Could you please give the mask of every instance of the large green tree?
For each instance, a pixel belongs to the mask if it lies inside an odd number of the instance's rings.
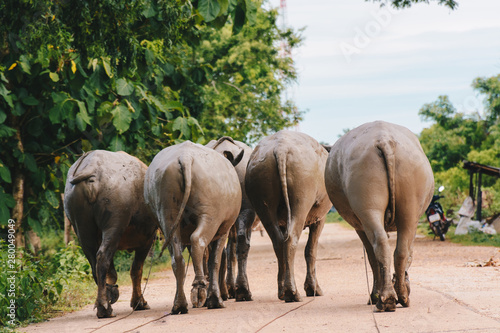
[[[51,0],[3,0],[0,4],[0,226],[6,225],[9,217],[38,231],[52,223],[61,221],[61,197],[68,168],[83,151],[95,149],[125,150],[143,159],[179,139],[199,140],[203,132],[197,122],[179,100],[179,94],[170,83],[176,80],[182,80],[189,75],[169,52],[180,43],[198,43],[200,37],[199,30],[205,25],[220,27],[227,23],[236,31],[241,29],[245,22],[254,20],[256,8],[251,0],[201,0],[197,1],[125,0],[73,1]],[[18,245],[22,245],[22,231],[18,229]]]
[[[248,143],[254,143],[264,136],[286,127],[296,125],[301,118],[302,114],[291,100],[286,100],[286,87],[293,83],[297,76],[290,52],[300,44],[302,40],[299,34],[291,30],[281,31],[277,26],[278,10],[267,10],[259,6],[255,24],[247,25],[237,34],[232,34],[229,26],[219,30],[208,27],[201,30],[202,44],[186,49],[186,59],[192,59],[193,73],[193,83],[181,93],[181,99],[184,105],[188,106],[191,112],[200,122],[208,139],[215,138],[223,133]],[[289,53],[285,54],[281,53],[285,44]],[[204,85],[199,83],[206,78]]]
[[[474,80],[472,85],[484,98],[484,113],[465,114],[458,112],[446,96],[439,96],[438,100],[432,103],[426,104],[420,109],[419,114],[423,120],[434,122],[431,126],[422,131],[419,139],[433,169],[437,184],[446,186],[451,194],[444,199],[447,206],[459,207],[468,194],[469,178],[467,170],[462,168],[463,159],[500,168],[500,75],[487,78],[478,78]],[[484,189],[489,192],[493,203],[486,213],[492,214],[500,212],[500,182],[498,178],[484,176],[483,181]]]

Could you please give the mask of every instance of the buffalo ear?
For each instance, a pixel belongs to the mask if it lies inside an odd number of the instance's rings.
[[[224,151],[223,153],[224,157],[225,157],[231,162],[233,166],[235,166],[240,162],[243,157],[244,153],[244,152],[243,148],[240,153],[236,156],[236,159],[234,156],[230,151]]]
[[[332,147],[332,145],[328,145],[322,144],[323,148],[327,150],[329,153]]]

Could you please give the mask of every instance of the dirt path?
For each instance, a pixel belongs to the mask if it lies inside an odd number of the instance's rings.
[[[415,242],[414,260],[410,269],[411,289],[411,306],[407,308],[398,307],[395,313],[373,313],[372,308],[366,304],[368,296],[362,245],[354,231],[335,224],[327,224],[321,237],[317,267],[318,280],[326,296],[312,298],[306,297],[302,287],[306,271],[303,253],[306,237],[302,235],[300,248],[296,258],[296,281],[303,297],[303,303],[285,303],[277,299],[277,264],[269,238],[258,233],[253,234],[251,251],[248,266],[250,285],[254,298],[253,302],[237,302],[230,300],[225,302],[226,308],[214,310],[200,309],[190,309],[187,315],[169,315],[175,292],[175,278],[171,271],[157,273],[149,283],[145,292],[145,297],[152,310],[136,312],[125,318],[130,312],[129,301],[131,294],[131,287],[120,288],[120,300],[113,305],[117,318],[98,320],[91,305],[82,310],[42,323],[31,325],[20,330],[27,332],[183,332],[356,332],[483,332],[500,332],[500,267],[473,267],[475,263],[483,263],[493,258],[500,262],[500,249],[489,247],[464,247],[446,242],[434,241],[420,237]],[[185,287],[188,296],[194,272],[190,266]],[[395,242],[395,234],[390,241]]]

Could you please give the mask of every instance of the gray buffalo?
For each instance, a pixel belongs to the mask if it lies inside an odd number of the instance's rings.
[[[143,297],[141,290],[141,283],[143,264],[153,242],[157,225],[151,217],[143,199],[144,176],[147,169],[146,165],[137,159],[123,152],[113,152],[98,150],[85,153],[69,168],[65,190],[64,209],[77,235],[85,255],[90,263],[94,279],[98,287],[97,299],[95,303],[98,318],[113,317],[112,305],[118,298],[117,274],[114,267],[113,258],[116,250],[124,250],[135,251],[135,256],[130,273],[133,284],[133,291],[130,306],[137,310],[150,309]]]
[[[242,159],[235,168],[238,175],[240,184],[242,191],[242,199],[240,212],[236,221],[229,234],[226,250],[227,256],[227,277],[226,281],[221,281],[221,289],[223,300],[225,297],[234,298],[238,301],[252,301],[252,295],[250,291],[246,269],[252,231],[252,227],[258,220],[255,212],[246,194],[245,187],[245,177],[248,161],[252,152],[251,148],[242,142],[234,140],[226,136],[216,140],[211,141],[205,146],[223,154],[229,152],[236,156],[244,149],[244,155]],[[235,278],[236,258],[238,265],[238,274],[236,280]],[[223,285],[227,285],[225,291]]]
[[[370,298],[380,311],[394,311],[398,302],[405,307],[409,306],[409,289],[408,269],[411,263],[413,245],[419,217],[424,213],[432,197],[434,186],[434,179],[430,164],[424,153],[416,136],[409,130],[401,126],[380,121],[376,121],[361,126],[350,131],[338,140],[331,149],[325,171],[325,181],[329,196],[333,204],[343,218],[354,227],[366,249],[373,274],[374,283]],[[391,274],[391,255],[387,231],[397,231],[397,243],[394,255],[395,276],[393,280]]]
[[[317,281],[315,267],[318,239],[323,228],[326,215],[332,205],[327,194],[324,181],[324,169],[328,154],[326,149],[315,140],[306,134],[288,131],[281,131],[263,139],[254,150],[248,163],[245,183],[247,195],[256,211],[273,243],[274,250],[278,260],[278,297],[288,302],[302,301],[295,284],[294,271],[294,261],[297,244],[303,229],[308,226],[310,231],[305,253],[307,265],[307,273],[304,286],[307,296],[323,295]]]
[[[172,310],[172,314],[187,313],[187,302],[183,287],[185,278],[185,264],[182,254],[183,246],[190,245],[195,275],[191,292],[191,299],[194,307],[220,308],[224,306],[220,293],[218,281],[221,255],[226,242],[228,233],[239,213],[241,202],[241,191],[237,174],[229,159],[235,164],[241,160],[243,153],[235,157],[229,152],[225,153],[226,158],[209,148],[188,141],[164,149],[156,155],[148,169],[145,178],[144,195],[146,202],[162,229],[172,258],[172,265],[177,283],[177,290]],[[204,252],[209,244],[211,248],[208,261],[209,275],[208,291],[203,266]]]

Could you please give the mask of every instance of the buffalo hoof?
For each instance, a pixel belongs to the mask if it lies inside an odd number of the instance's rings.
[[[204,285],[198,284],[200,285],[193,286],[192,290],[191,291],[191,299],[193,306],[193,308],[198,308],[203,307],[206,301],[207,297],[207,287]]]
[[[227,289],[228,295],[228,299],[231,299],[236,298],[236,294],[237,292],[235,287],[229,285]],[[221,293],[222,295],[222,290]],[[224,297],[223,299],[225,300]]]
[[[409,307],[410,305],[410,301],[409,297],[404,297],[406,298],[398,298],[398,303],[402,305],[404,307]]]
[[[287,302],[302,302],[302,299],[298,292],[294,292],[290,290],[285,290],[284,295],[284,301]]]
[[[188,313],[188,311],[187,304],[181,305],[174,304],[173,308],[172,306],[171,314],[184,314]]]
[[[212,294],[211,296],[207,298],[206,303],[207,308],[210,309],[225,308],[225,306],[222,299],[215,294]]]
[[[241,287],[236,289],[236,296],[235,298],[237,302],[244,301],[253,301],[251,292],[246,288],[241,288]]]
[[[315,289],[312,285],[305,285],[304,287],[306,294],[308,297],[315,296],[323,296],[323,293],[321,288],[317,285]]]
[[[117,301],[119,297],[119,293],[118,286],[117,284],[114,285],[106,284],[106,291],[107,297],[111,304],[113,304]]]
[[[107,308],[100,304],[96,304],[97,310],[97,317],[100,318],[112,318],[116,316],[113,312],[113,310],[110,304],[109,303]]]
[[[144,310],[149,310],[150,308],[149,306],[142,296],[137,300],[136,301],[132,300],[130,304],[130,305],[135,311]]]
[[[370,296],[369,301],[368,299],[367,305],[377,304],[379,300],[379,294],[377,293],[372,293]]]
[[[390,312],[394,312],[396,309],[396,305],[397,303],[395,297],[391,296],[384,300],[380,299],[379,300],[376,305],[377,310],[381,312],[383,311]]]

